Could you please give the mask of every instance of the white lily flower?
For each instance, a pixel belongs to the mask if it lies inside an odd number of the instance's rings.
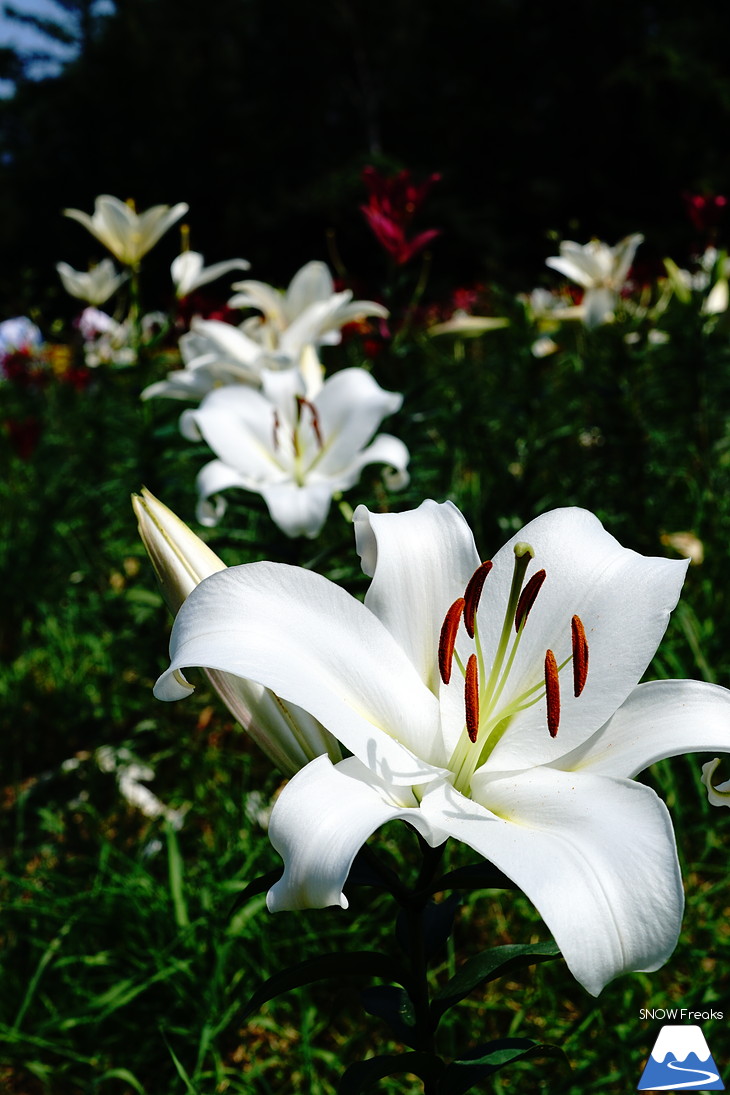
[[[268,689],[253,681],[211,669],[205,671],[209,681],[236,720],[269,758],[286,775],[292,775],[314,758],[324,754],[337,761],[342,757],[337,743],[316,720],[292,704],[287,704]],[[143,489],[141,496],[133,495],[132,501],[140,535],[151,561],[164,598],[174,616],[191,592],[207,577],[226,569],[225,564],[189,527],[147,489]]]
[[[234,270],[247,270],[251,267],[248,261],[241,259],[228,260],[213,264],[209,267],[204,267],[203,255],[197,251],[188,250],[183,252],[174,259],[171,266],[171,276],[176,292],[176,296],[180,299],[184,298],[201,286],[209,283]]]
[[[427,328],[427,335],[432,336],[447,334],[453,334],[464,337],[478,337],[487,332],[508,327],[510,322],[508,318],[479,316],[469,314],[461,309],[457,309],[448,321],[439,323]]]
[[[227,353],[221,342],[205,333],[208,323],[217,327],[219,321],[203,321],[193,320],[193,329],[180,337],[178,346],[184,367],[172,370],[164,380],[152,383],[141,392],[141,399],[164,398],[199,401],[215,388],[227,385],[240,384],[259,386],[264,368],[279,364],[262,354],[260,348],[249,339],[243,337],[243,353],[239,352],[237,359]],[[231,328],[230,324],[220,323],[222,328]]]
[[[251,307],[259,309],[263,314],[263,318],[257,317],[247,323],[245,329],[264,346],[271,350],[284,353],[296,364],[306,346],[316,347],[326,344],[337,344],[341,339],[340,327],[366,316],[388,317],[388,310],[380,304],[372,301],[352,301],[352,291],[335,292],[332,276],[325,263],[313,261],[306,264],[297,272],[286,291],[277,290],[269,284],[257,281],[245,281],[232,285],[239,292],[229,300],[229,307]]]
[[[155,206],[138,215],[130,205],[110,195],[101,195],[96,198],[93,216],[76,209],[65,209],[64,214],[80,223],[106,247],[121,262],[132,267],[136,266],[144,255],[155,245],[166,231],[188,211],[188,205],[183,202],[171,208],[166,205]]]
[[[136,364],[137,354],[131,343],[132,335],[132,326],[128,320],[120,323],[106,313],[90,305],[81,314],[78,320],[78,326],[84,340],[84,359],[87,367],[94,368],[108,364],[122,366]]]
[[[78,272],[65,262],[57,263],[56,268],[66,292],[73,297],[83,300],[94,306],[99,306],[106,302],[118,289],[126,279],[126,274],[117,272],[111,259],[106,258],[87,272]]]
[[[209,499],[232,486],[261,494],[275,523],[289,536],[317,536],[325,522],[333,495],[354,486],[366,464],[383,463],[393,469],[387,481],[392,490],[407,484],[408,449],[399,439],[383,433],[370,440],[384,417],[400,409],[403,396],[382,390],[367,370],[351,368],[332,375],[310,401],[298,370],[265,373],[262,392],[241,385],[218,388],[205,397],[199,408],[182,413],[181,430],[189,440],[205,440],[218,457],[199,472],[197,486],[200,497],[196,518],[204,525],[216,525],[225,511],[225,501],[219,497],[213,505]]]
[[[561,949],[572,974],[593,995],[620,972],[658,969],[673,952],[682,922],[683,892],[670,816],[657,794],[632,778],[655,761],[687,751],[730,750],[730,691],[710,684],[665,680],[638,685],[658,645],[682,586],[687,562],[644,557],[621,546],[586,510],[561,509],[537,517],[487,563],[481,564],[471,533],[456,507],[427,502],[408,514],[372,514],[361,506],[355,512],[356,540],[364,572],[373,578],[363,604],[318,574],[273,563],[252,563],[215,575],[195,590],[178,615],[171,638],[171,664],[154,689],[161,700],[185,695],[183,668],[203,665],[260,682],[316,716],[353,755],[336,765],[321,756],[293,777],[271,813],[270,838],[284,860],[284,874],[267,895],[270,910],[347,904],[342,890],[358,848],[381,824],[399,817],[411,824],[432,847],[451,836],[466,843],[510,877],[532,900]]]
[[[199,401],[212,390],[227,385],[243,385],[261,387],[263,376],[270,370],[292,369],[292,363],[286,356],[267,352],[241,329],[231,324],[216,320],[193,319],[191,331],[180,337],[179,348],[184,368],[171,371],[164,380],[153,383],[143,390],[140,397],[144,400],[159,397]],[[317,360],[308,368],[305,354],[301,369],[306,381],[306,394],[308,398],[321,388],[323,369]]]
[[[0,355],[6,355],[19,351],[30,353],[39,349],[43,343],[43,337],[39,328],[28,317],[18,316],[0,322]]]
[[[582,303],[585,313],[584,321],[587,327],[595,327],[611,320],[621,291],[624,286],[637,249],[644,238],[642,234],[636,233],[624,238],[614,247],[595,239],[584,245],[571,241],[563,241],[560,246],[560,255],[547,258],[545,263],[585,289]]]

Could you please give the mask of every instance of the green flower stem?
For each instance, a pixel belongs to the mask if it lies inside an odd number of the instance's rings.
[[[424,912],[430,897],[432,884],[439,871],[447,843],[433,849],[420,839],[423,858],[421,868],[414,890],[410,893],[407,903],[402,902],[407,921],[410,950],[409,956],[412,980],[412,999],[415,1016],[415,1028],[414,1049],[435,1056],[435,1026],[432,1019],[424,925]],[[423,1077],[424,1095],[437,1095],[437,1076]]]
[[[135,264],[130,267],[130,302],[129,317],[131,325],[131,339],[138,365],[142,342],[140,289],[139,276],[139,264]]]

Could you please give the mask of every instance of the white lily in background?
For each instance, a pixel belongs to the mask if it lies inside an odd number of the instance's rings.
[[[145,254],[157,243],[164,233],[188,211],[188,205],[183,202],[171,207],[164,205],[155,206],[139,214],[128,204],[111,195],[101,195],[96,198],[93,216],[76,209],[65,209],[63,214],[80,223],[106,247],[121,262],[134,268]]]
[[[128,320],[120,323],[106,313],[90,305],[81,314],[78,319],[78,326],[84,342],[84,360],[88,368],[96,368],[102,365],[126,366],[136,364],[137,354],[131,343],[132,337],[132,326]]]
[[[237,721],[284,775],[292,775],[314,758],[324,754],[336,761],[342,757],[337,743],[316,720],[292,704],[287,704],[260,684],[214,670],[208,670],[205,675]],[[132,501],[140,536],[151,561],[164,598],[174,616],[190,594],[203,579],[227,568],[222,560],[169,509],[147,490],[143,489],[140,495],[133,495]]]
[[[236,347],[237,356],[226,352],[223,340],[211,338],[206,332],[208,324],[218,325],[219,321],[193,321],[193,329],[180,337],[178,346],[184,367],[172,370],[164,380],[153,383],[142,391],[140,399],[163,398],[199,401],[214,388],[236,384],[259,386],[263,370],[268,367],[278,367],[281,363],[262,353],[260,347],[244,336],[241,344]],[[228,324],[220,323],[220,327],[235,329]],[[287,359],[286,366],[291,367]]]
[[[304,384],[298,370],[264,373],[262,392],[238,385],[218,388],[205,397],[199,408],[182,413],[181,430],[190,441],[204,439],[218,457],[199,472],[197,486],[200,497],[196,518],[204,525],[216,525],[225,511],[225,500],[219,496],[212,505],[210,499],[232,486],[261,494],[275,523],[289,536],[317,536],[325,522],[333,495],[354,486],[366,464],[383,463],[393,469],[386,482],[394,490],[406,485],[409,452],[401,440],[383,433],[370,440],[384,417],[400,409],[402,395],[384,391],[366,370],[351,368],[332,375],[311,400],[306,397]]]
[[[480,316],[470,314],[462,309],[457,309],[449,320],[434,325],[428,328],[426,333],[430,336],[436,336],[448,334],[452,334],[462,337],[478,337],[488,332],[509,326],[509,318]]]
[[[7,355],[18,351],[30,353],[41,348],[43,341],[43,337],[39,327],[26,316],[19,316],[0,321],[0,355]]]
[[[625,284],[638,247],[644,238],[642,234],[636,233],[624,238],[614,247],[595,239],[584,245],[571,241],[563,241],[560,245],[560,255],[547,258],[545,263],[585,289],[582,305],[585,311],[584,322],[590,328],[611,321],[621,291]]]
[[[243,325],[244,330],[268,349],[286,354],[295,364],[306,347],[337,344],[341,339],[341,328],[346,324],[367,316],[387,317],[389,311],[381,304],[371,301],[352,301],[352,291],[335,292],[332,276],[325,263],[313,261],[306,264],[295,275],[286,291],[277,290],[269,284],[257,281],[245,281],[232,285],[238,292],[229,300],[229,306],[236,308],[252,307],[260,310],[264,317],[253,317]]]
[[[86,272],[78,272],[65,262],[57,263],[56,268],[66,292],[70,295],[97,307],[105,303],[119,288],[127,278],[127,274],[117,272],[111,259],[106,258]]]
[[[178,299],[184,298],[197,289],[235,270],[247,270],[251,267],[247,260],[239,259],[226,260],[204,268],[203,254],[187,249],[174,259],[171,266],[171,275]]]
[[[364,604],[311,570],[255,562],[212,576],[192,593],[177,617],[171,639],[171,665],[154,687],[159,699],[177,699],[187,694],[182,669],[201,665],[260,682],[314,715],[353,755],[336,765],[322,756],[297,773],[280,795],[272,812],[270,836],[286,867],[267,897],[270,910],[348,904],[342,890],[358,848],[384,822],[403,818],[434,847],[450,836],[464,842],[507,874],[532,900],[561,949],[572,974],[593,995],[620,972],[658,969],[676,946],[683,910],[682,886],[670,816],[657,794],[632,778],[657,760],[686,751],[730,750],[730,691],[713,685],[669,679],[640,685],[678,598],[687,563],[643,556],[622,547],[590,512],[577,509],[554,510],[532,521],[487,563],[481,563],[470,530],[455,506],[425,501],[415,512],[374,515],[362,506],[355,511],[356,541],[364,572],[373,578]]]

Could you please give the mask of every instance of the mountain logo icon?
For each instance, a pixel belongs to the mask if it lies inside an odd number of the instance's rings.
[[[721,1091],[725,1088],[701,1028],[695,1025],[675,1026],[666,1025],[661,1028],[637,1087],[638,1091]]]

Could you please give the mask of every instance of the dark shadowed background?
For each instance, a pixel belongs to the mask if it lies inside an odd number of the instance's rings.
[[[15,80],[16,95],[0,102],[0,290],[7,315],[48,298],[65,308],[52,266],[61,257],[79,267],[98,257],[87,235],[59,214],[66,205],[90,210],[98,192],[134,198],[139,206],[189,201],[192,245],[212,261],[240,254],[252,261],[255,276],[281,282],[310,257],[330,259],[329,231],[348,270],[363,271],[382,260],[357,208],[365,196],[360,177],[364,164],[444,175],[429,200],[428,225],[444,229],[434,249],[433,283],[495,278],[510,288],[528,288],[544,275],[543,259],[555,250],[554,233],[584,241],[595,234],[612,242],[632,230],[646,233],[641,259],[647,264],[669,252],[680,262],[697,242],[683,207],[682,192],[723,193],[729,188],[730,146],[730,7],[708,0],[656,4],[617,0],[610,5],[569,2],[553,6],[531,0],[431,3],[420,0],[278,0],[118,0],[101,8],[89,0],[63,0],[43,29],[78,53],[56,76],[38,80],[38,59],[26,48],[0,50],[0,76]],[[147,263],[165,272],[176,247],[173,237]],[[32,0],[5,5],[5,27],[29,12]]]

